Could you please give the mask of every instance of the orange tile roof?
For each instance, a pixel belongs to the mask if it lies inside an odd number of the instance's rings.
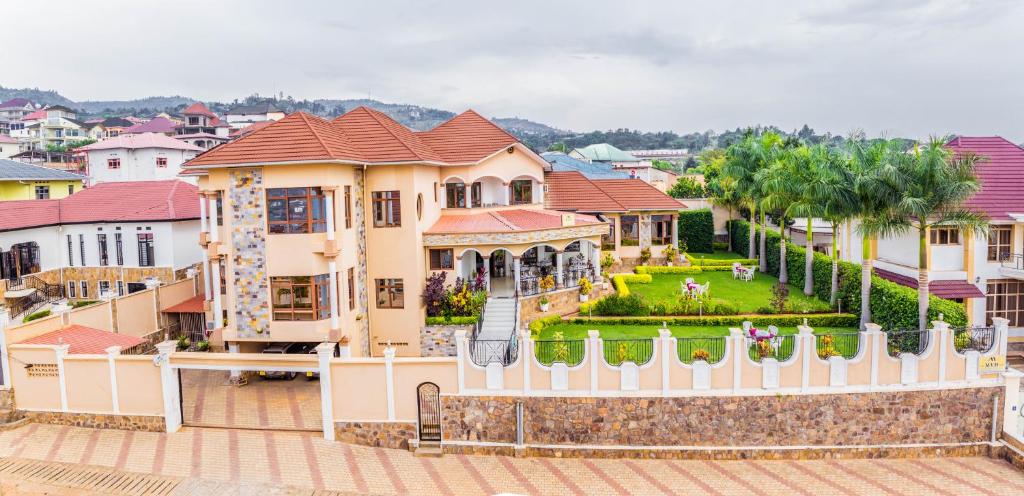
[[[603,213],[650,210],[681,210],[687,208],[677,200],[667,195],[651,185],[639,179],[590,179],[576,171],[545,173],[545,182],[547,189],[545,200],[546,208],[557,210]]]
[[[667,195],[645,181],[638,179],[606,179],[591,181],[609,196],[628,210],[681,210],[686,208],[677,200]]]
[[[204,295],[198,295],[171,306],[162,311],[165,313],[204,313]]]
[[[207,116],[213,118],[217,118],[216,114],[209,110],[210,109],[201,102],[195,102],[181,113],[186,115],[191,114],[195,115],[195,114]]]
[[[69,344],[69,354],[105,354],[108,347],[119,346],[124,350],[145,343],[143,339],[136,337],[78,325],[70,325],[59,330],[51,332],[22,341],[21,344],[39,344],[46,345]]]
[[[538,209],[514,209],[493,211],[478,214],[460,215],[442,215],[439,219],[426,233],[433,234],[495,233],[550,229],[563,227],[562,220],[563,212]],[[577,214],[575,218],[575,226],[595,224],[601,223],[597,218],[589,215]]]
[[[186,167],[332,160],[357,163],[423,162],[445,164],[460,164],[475,163],[520,141],[471,109],[427,132],[414,132],[382,113],[365,107],[359,107],[329,122],[319,117],[300,112],[294,113],[277,122],[247,134],[236,141],[219,146],[201,154],[187,163]]]

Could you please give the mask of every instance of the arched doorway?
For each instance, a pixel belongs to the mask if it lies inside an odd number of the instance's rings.
[[[418,421],[418,437],[421,442],[441,442],[441,426],[439,392],[439,387],[435,384],[431,382],[420,383],[417,389]]]
[[[515,297],[515,292],[513,258],[512,253],[505,249],[495,249],[489,256],[487,269],[490,277],[490,294],[494,297]]]

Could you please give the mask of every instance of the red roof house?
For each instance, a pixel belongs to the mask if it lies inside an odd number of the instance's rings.
[[[991,220],[1002,221],[1015,220],[1013,214],[1024,217],[1024,153],[1024,149],[1000,137],[973,137],[957,136],[946,145],[956,153],[971,152],[984,158],[976,167],[976,174],[981,184],[981,190],[966,202],[967,207],[987,214]]]

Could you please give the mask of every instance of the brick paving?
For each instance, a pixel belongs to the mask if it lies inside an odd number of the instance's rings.
[[[318,380],[308,380],[301,374],[293,380],[268,380],[255,376],[249,379],[248,385],[236,386],[228,384],[229,372],[205,370],[181,370],[184,424],[194,426],[252,429],[297,430],[320,431],[321,425],[320,385]]]
[[[835,494],[856,495],[887,494],[988,495],[1024,494],[1024,474],[1002,461],[985,458],[864,459],[795,461],[725,461],[514,458],[493,456],[447,455],[441,458],[419,458],[406,451],[365,447],[325,441],[315,433],[186,427],[177,434],[104,430],[41,424],[32,424],[0,434],[0,456],[95,466],[207,483],[219,488],[249,485],[272,487],[280,486],[337,491],[347,494],[416,495],[460,494],[483,495],[503,492],[521,494],[626,495],[702,494],[717,495],[749,495]]]

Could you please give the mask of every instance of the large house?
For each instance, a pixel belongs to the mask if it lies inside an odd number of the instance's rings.
[[[545,173],[551,166],[510,134],[470,110],[426,132],[411,131],[377,110],[359,107],[331,121],[300,112],[200,155],[185,165],[188,172],[197,173],[207,219],[201,240],[209,255],[208,288],[221,288],[211,302],[214,340],[222,339],[232,351],[258,350],[273,342],[346,341],[355,354],[378,355],[390,344],[402,355],[421,355],[420,336],[425,316],[423,293],[427,275],[445,271],[452,279],[480,277],[494,297],[520,298],[537,292],[538,279],[551,275],[561,287],[575,287],[582,275],[597,280],[601,237],[609,232],[609,224],[592,215],[545,209]]]
[[[639,158],[612,145],[605,143],[600,143],[572,150],[568,155],[573,158],[587,162],[611,165],[615,170],[627,173],[630,177],[640,179],[653,185],[661,191],[667,191],[676,181],[678,177],[675,173],[653,167],[652,161]]]
[[[85,124],[77,119],[77,112],[65,106],[56,105],[48,107],[42,111],[42,115],[37,117],[32,114],[28,115],[22,120],[26,122],[24,140],[27,149],[44,150],[51,146],[62,146],[69,143],[89,138]]]
[[[0,133],[0,159],[8,159],[20,152],[20,145],[18,140],[12,137]]]
[[[196,102],[183,111],[184,122],[175,128],[175,137],[190,144],[203,149],[209,149],[228,141],[231,126],[223,121],[201,102]]]
[[[199,232],[197,187],[178,180],[125,183],[104,183],[81,191],[62,199],[15,201],[0,201],[0,276],[17,284],[8,284],[8,289],[24,282],[25,275],[63,289],[61,295],[72,300],[94,300],[104,293],[121,294],[144,288],[147,281],[169,282],[181,277],[189,270],[197,267],[202,258],[202,250],[193,243]],[[25,295],[9,290],[4,296],[9,302]]]
[[[931,294],[965,303],[970,322],[975,325],[991,325],[994,316],[1010,319],[1011,335],[1024,336],[1024,227],[1024,149],[1000,137],[956,137],[946,145],[955,152],[972,152],[984,158],[976,170],[982,189],[966,202],[967,207],[987,215],[990,220],[988,235],[982,236],[947,228],[932,228],[928,234],[929,290]],[[917,270],[919,255],[917,232],[911,232],[902,236],[883,238],[870,241],[875,270],[879,276],[913,288],[917,288]],[[861,239],[854,224],[841,230],[839,244],[842,259],[861,263]]]
[[[32,113],[35,109],[34,103],[24,98],[14,98],[0,103],[0,135],[9,135],[12,128],[19,129],[23,128],[20,122],[26,115]]]
[[[60,199],[82,190],[85,176],[62,170],[30,164],[28,163],[0,158],[0,201]]]
[[[285,112],[279,109],[270,102],[250,105],[239,105],[229,110],[225,115],[226,122],[234,129],[241,129],[256,123],[280,120],[285,117]]]
[[[145,181],[175,179],[182,171],[182,164],[199,154],[202,149],[177,139],[159,133],[145,133],[141,134],[125,134],[105,139],[76,149],[85,154],[89,180],[91,184],[106,182]]]

